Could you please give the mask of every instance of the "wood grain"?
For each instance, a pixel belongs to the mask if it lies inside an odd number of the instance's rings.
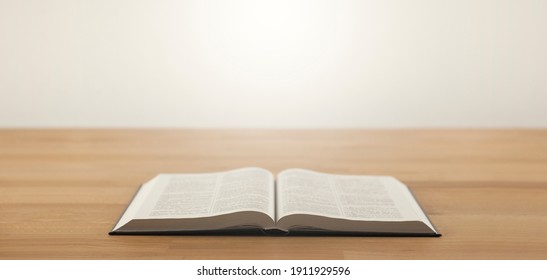
[[[547,130],[161,130],[77,130],[0,130],[0,259],[547,259]],[[443,237],[439,238],[312,237],[189,236],[107,236],[108,232],[127,205],[139,184],[159,173],[184,173],[222,171],[247,166],[264,167],[276,173],[286,168],[297,167],[332,173],[350,174],[393,175],[408,184]]]

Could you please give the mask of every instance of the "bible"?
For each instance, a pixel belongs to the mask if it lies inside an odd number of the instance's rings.
[[[278,174],[276,179],[270,171],[260,168],[251,167],[222,172],[193,174],[160,174],[142,185],[125,211],[109,234],[114,235],[147,234],[227,234],[252,233],[279,235],[362,235],[385,236],[440,236],[406,185],[391,176],[365,176],[328,174],[302,169],[287,169]]]

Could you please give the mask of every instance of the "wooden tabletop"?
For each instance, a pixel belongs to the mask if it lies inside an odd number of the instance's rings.
[[[547,130],[160,130],[117,130],[0,130],[0,259],[547,259]],[[394,175],[409,186],[436,227],[444,235],[439,238],[349,237],[201,236],[111,236],[107,234],[128,204],[139,185],[159,173],[191,173],[221,171],[250,166],[264,167],[275,173],[287,168],[297,167],[332,173],[347,174]]]

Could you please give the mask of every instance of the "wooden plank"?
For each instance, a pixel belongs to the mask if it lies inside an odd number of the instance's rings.
[[[0,259],[547,259],[547,130],[170,130],[166,129],[136,130],[120,129],[94,130],[75,129],[71,130],[0,130]],[[408,184],[443,236],[439,238],[308,237],[190,236],[107,236],[108,232],[127,205],[139,185],[158,173],[185,173],[222,171],[246,166],[260,166],[276,173],[286,168],[301,167],[324,172],[346,174],[394,175]]]

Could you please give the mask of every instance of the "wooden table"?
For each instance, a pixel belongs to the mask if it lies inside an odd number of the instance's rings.
[[[0,130],[0,259],[547,259],[547,130]],[[108,236],[108,232],[127,205],[140,184],[158,173],[184,173],[222,171],[247,166],[258,166],[277,172],[290,167],[300,167],[331,173],[350,174],[393,175],[408,184],[443,237],[436,238],[212,236]]]

